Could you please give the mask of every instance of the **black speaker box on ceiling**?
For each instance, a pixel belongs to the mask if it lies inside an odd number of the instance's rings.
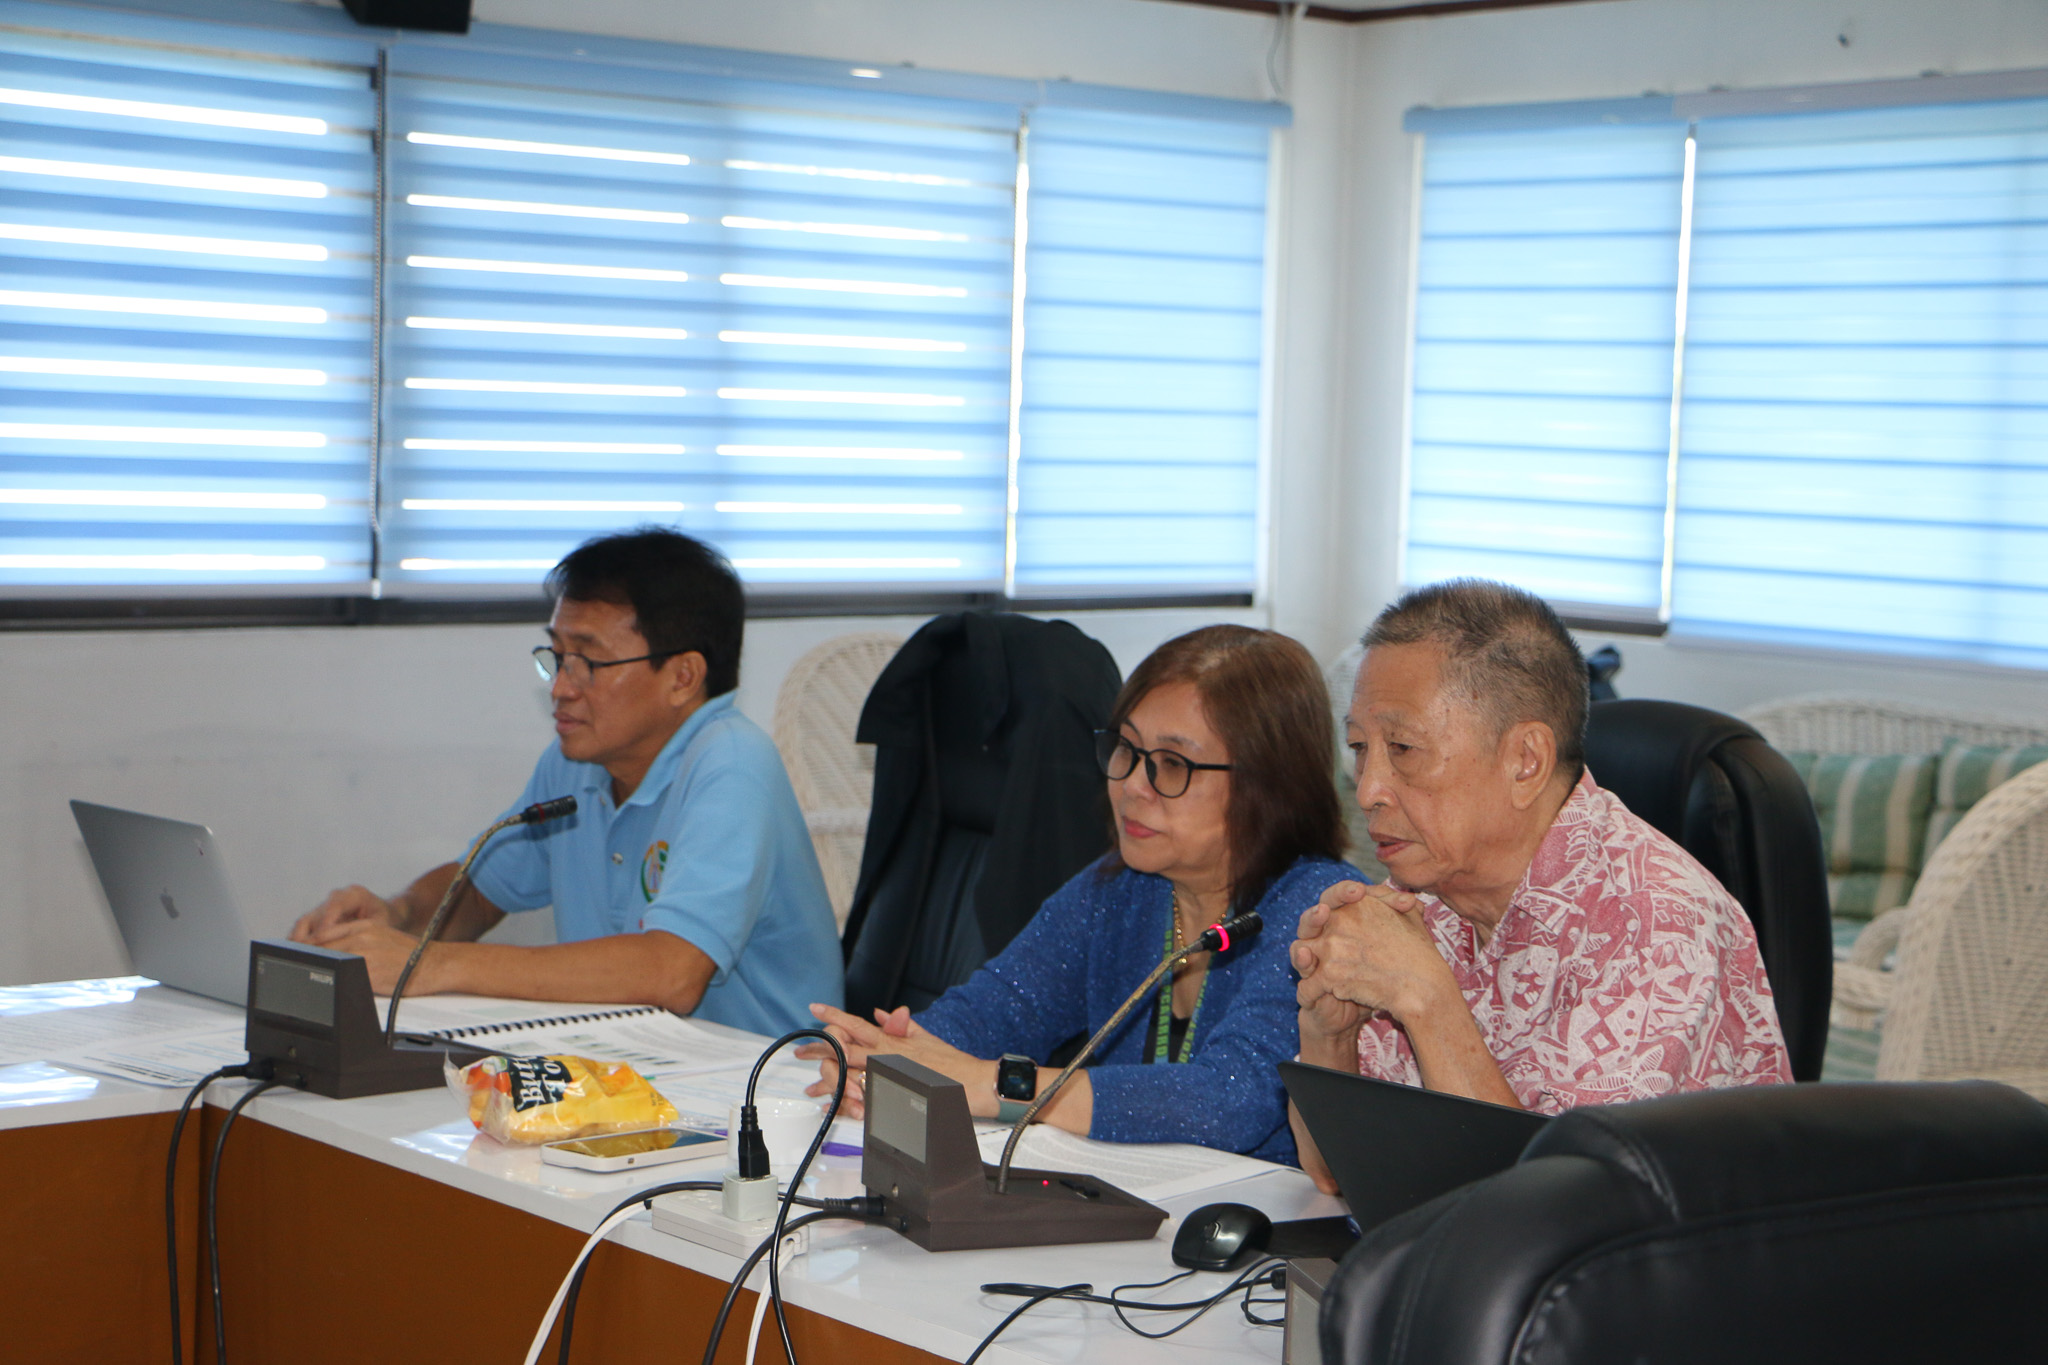
[[[467,33],[471,18],[471,0],[343,0],[346,9],[359,25],[451,33]]]

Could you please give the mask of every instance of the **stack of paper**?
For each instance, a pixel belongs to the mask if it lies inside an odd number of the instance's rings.
[[[1085,1173],[1145,1200],[1160,1200],[1236,1182],[1276,1168],[1270,1162],[1190,1144],[1129,1144],[1100,1142],[1045,1125],[1032,1125],[1019,1144],[1012,1168]],[[984,1161],[998,1163],[1012,1128],[1005,1125],[982,1128],[976,1136]]]
[[[245,1062],[243,1018],[237,1011],[160,987],[139,988],[131,1000],[10,1015],[0,1022],[0,1065],[40,1060],[87,1072],[158,1086],[189,1086],[216,1068]]]

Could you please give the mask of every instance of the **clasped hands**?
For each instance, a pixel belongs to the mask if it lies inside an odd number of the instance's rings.
[[[1297,993],[1304,1060],[1324,1064],[1341,1059],[1354,1066],[1357,1032],[1375,1012],[1383,1011],[1409,1028],[1448,997],[1458,996],[1456,985],[1422,915],[1423,900],[1394,886],[1346,881],[1327,888],[1317,905],[1302,914],[1289,957],[1300,978]]]

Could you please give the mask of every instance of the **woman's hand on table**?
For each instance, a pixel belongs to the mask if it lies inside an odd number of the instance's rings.
[[[979,1117],[994,1117],[998,1105],[994,1091],[995,1063],[973,1057],[936,1037],[911,1020],[907,1008],[876,1012],[873,1024],[829,1005],[813,1004],[810,1012],[843,1047],[850,1072],[839,1114],[853,1119],[864,1115],[864,1074],[869,1056],[877,1054],[902,1055],[965,1085],[971,1112]],[[820,1062],[820,1079],[806,1090],[812,1096],[829,1097],[838,1083],[838,1058],[827,1044],[810,1041],[797,1047],[797,1057]]]

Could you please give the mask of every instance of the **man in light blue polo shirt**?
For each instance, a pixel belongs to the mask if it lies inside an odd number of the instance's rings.
[[[460,992],[532,999],[646,1003],[772,1035],[810,1024],[809,1003],[841,998],[841,955],[827,894],[795,795],[771,739],[733,705],[744,620],[743,591],[730,565],[714,549],[673,531],[646,528],[586,542],[549,573],[551,643],[533,654],[551,689],[558,742],[542,755],[514,810],[565,795],[578,800],[573,816],[498,834],[479,857],[442,938],[422,958],[407,993]],[[365,956],[375,989],[387,992],[456,871],[453,862],[428,873],[388,901],[358,886],[338,890],[296,926],[292,937]],[[505,914],[553,905],[558,945],[535,948],[473,941]]]

